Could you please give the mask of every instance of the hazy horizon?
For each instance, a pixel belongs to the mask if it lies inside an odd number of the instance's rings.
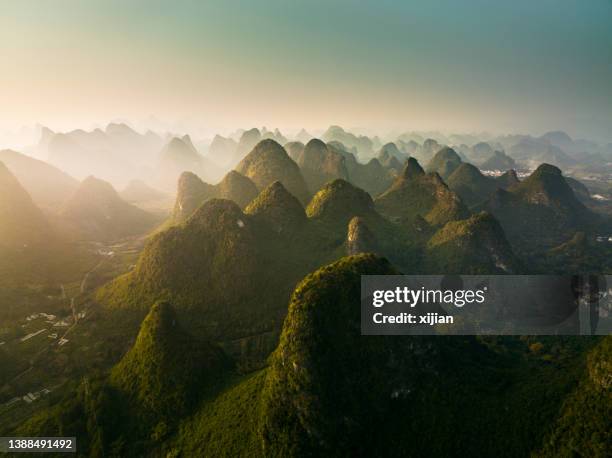
[[[300,130],[320,131],[332,124],[383,135],[393,131],[416,131],[516,133],[540,135],[549,130],[563,130],[575,138],[586,138],[601,142],[612,142],[612,29],[612,1],[521,1],[501,4],[475,0],[458,4],[447,0],[407,5],[392,1],[353,5],[348,2],[292,2],[268,1],[244,5],[233,2],[176,2],[172,5],[155,2],[6,2],[0,21],[0,101],[0,131],[41,124],[62,131],[104,125],[113,120],[126,120],[137,129],[147,128],[199,133],[203,137],[216,132],[226,133],[240,127],[265,126],[287,132]]]

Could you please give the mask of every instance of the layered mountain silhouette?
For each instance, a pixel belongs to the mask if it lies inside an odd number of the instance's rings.
[[[220,182],[215,185],[216,190],[215,197],[232,200],[242,207],[244,207],[256,197],[258,193],[257,187],[255,185],[252,180],[237,172],[232,170],[226,174]]]
[[[361,136],[345,131],[341,126],[330,126],[321,137],[326,142],[337,141],[345,145],[349,148],[355,148],[360,157],[366,158],[373,156],[374,146],[373,141],[366,136]]]
[[[304,143],[297,141],[293,141],[285,144],[284,147],[290,157],[297,163],[302,155],[305,147]]]
[[[386,143],[380,150],[377,158],[382,165],[389,168],[399,171],[402,169],[404,162],[408,159],[408,155],[407,155],[399,150],[395,143]]]
[[[182,216],[184,222],[157,234],[150,240],[134,270],[103,288],[99,297],[101,302],[110,306],[137,310],[144,304],[172,298],[178,314],[188,328],[197,335],[208,335],[225,343],[278,331],[290,291],[297,280],[317,266],[351,253],[373,250],[388,257],[405,272],[442,272],[446,267],[464,272],[497,272],[507,266],[510,272],[514,267],[511,251],[495,221],[482,217],[468,220],[459,225],[443,227],[432,244],[427,243],[438,227],[469,214],[458,197],[447,188],[437,174],[426,175],[415,160],[411,158],[384,205],[396,201],[399,211],[398,224],[383,217],[369,194],[345,180],[337,179],[326,184],[312,199],[305,210],[299,201],[280,180],[272,182],[242,211],[233,201],[205,197],[215,190],[191,174],[184,174],[181,181],[185,189],[179,192],[181,207],[175,208],[175,216]],[[473,247],[473,265],[457,263]],[[429,252],[449,254],[450,260],[435,255],[429,263],[421,261]],[[231,286],[236,282],[241,283],[239,289]],[[478,246],[479,237],[487,242]]]
[[[166,197],[166,194],[153,188],[143,181],[141,180],[131,180],[120,194],[121,198],[128,202],[134,203],[154,201]]]
[[[78,181],[57,168],[45,162],[30,157],[15,151],[9,150],[2,150],[0,153],[0,159],[11,172],[15,176],[37,204],[44,207],[57,208],[66,200],[71,196],[78,186]]]
[[[427,138],[416,150],[412,155],[417,160],[424,164],[429,163],[438,151],[444,147],[436,140],[431,138]]]
[[[259,189],[263,189],[275,181],[279,181],[295,196],[303,203],[307,202],[309,194],[306,184],[298,166],[288,155],[281,145],[275,141],[270,139],[260,141],[245,158],[236,166],[236,171],[251,179]]]
[[[418,217],[422,217],[430,223],[436,225],[444,224],[450,221],[465,218],[468,214],[468,210],[457,195],[449,189],[437,173],[430,173],[426,174],[414,158],[410,158],[392,186],[375,200],[376,206],[380,213],[390,219],[400,222],[412,222]]]
[[[498,170],[505,171],[516,168],[516,163],[513,158],[507,155],[502,151],[495,150],[489,158],[480,165],[480,170]]]
[[[344,156],[346,169],[348,173],[349,181],[356,186],[368,192],[373,196],[377,196],[389,188],[395,177],[395,171],[383,166],[378,159],[374,158],[363,164],[358,161],[354,153],[347,150],[345,146],[338,142],[331,142],[327,144],[328,148]]]
[[[264,126],[261,131],[261,139],[272,139],[276,141],[276,142],[280,144],[284,144],[288,142],[288,139],[282,134],[278,128],[276,128],[272,131],[269,130]]]
[[[318,139],[311,139],[305,146],[303,151],[298,157],[297,162],[301,170],[311,195],[315,193],[326,183],[335,179],[341,179],[348,180],[349,178],[344,156],[330,148],[322,141]]]
[[[551,337],[361,336],[361,275],[439,274],[457,281],[461,275],[600,272],[611,267],[599,218],[586,207],[590,193],[579,180],[564,177],[559,169],[546,163],[521,182],[512,168],[499,177],[484,176],[477,167],[464,161],[525,142],[560,150],[579,143],[557,132],[540,138],[403,133],[394,144],[359,136],[332,125],[321,141],[301,132],[301,142],[287,142],[280,130],[252,129],[213,140],[208,159],[227,166],[243,159],[218,184],[187,169],[207,163],[187,137],[171,139],[164,153],[180,180],[172,222],[150,236],[135,266],[82,299],[88,317],[71,330],[70,343],[44,354],[48,369],[72,379],[60,388],[67,395],[48,397],[29,418],[7,432],[20,437],[77,435],[81,454],[91,456],[457,456],[606,456],[611,407],[610,339],[579,339]],[[153,217],[126,203],[107,182],[90,177],[80,184],[61,212],[60,220],[70,222],[83,240],[111,241],[125,236],[146,234]],[[16,178],[0,163],[0,243],[21,254],[25,247],[46,245],[50,232],[45,218]],[[74,153],[83,154],[82,142],[137,138],[129,127],[117,123],[103,130],[58,135],[45,131],[48,140],[74,142]],[[153,189],[134,182],[121,195],[149,195]],[[427,173],[415,158],[426,157]],[[2,284],[0,300],[8,303]],[[432,304],[432,312],[444,307]]]
[[[22,249],[30,247],[39,247],[49,242],[52,237],[50,226],[42,212],[34,203],[28,193],[4,164],[0,161],[0,250],[4,248],[17,249]]]
[[[220,198],[232,200],[243,208],[256,197],[258,193],[257,188],[253,182],[248,178],[235,171],[229,171],[220,182],[215,185],[211,185],[202,181],[198,176],[190,172],[185,172],[180,176],[178,186],[173,216],[174,222],[179,222],[184,220],[190,216],[198,207],[206,201],[213,198]]]
[[[262,136],[260,131],[256,128],[251,128],[251,129],[244,131],[241,136],[238,143],[238,149],[237,149],[239,157],[244,157],[248,153],[262,140]]]
[[[572,190],[579,201],[586,205],[591,202],[591,194],[587,186],[578,180],[574,178],[570,177],[565,177],[564,176],[565,180]]]
[[[518,184],[520,181],[515,170],[514,169],[510,169],[500,176],[495,178],[495,180],[498,186],[503,189],[507,189],[513,186]]]
[[[311,140],[314,137],[304,129],[303,128],[295,135],[295,140],[304,144]]]
[[[203,204],[181,225],[172,227],[153,236],[145,248],[134,270],[125,276],[120,277],[101,292],[100,300],[114,307],[140,309],[145,304],[171,298],[179,316],[185,326],[197,336],[207,335],[223,340],[273,331],[283,315],[283,307],[292,286],[308,267],[291,267],[295,260],[288,254],[280,236],[256,215],[246,215],[232,200],[210,199]]]
[[[497,152],[493,148],[488,142],[479,142],[470,147],[470,157],[474,162],[478,164],[483,163],[489,160],[495,156]],[[502,168],[503,169],[485,169],[488,170],[507,170]]]
[[[123,185],[136,176],[140,177],[139,171],[144,167],[149,167],[155,156],[163,144],[161,137],[149,131],[144,134],[140,134],[125,124],[121,123],[111,123],[104,129],[95,129],[91,131],[77,130],[64,133],[56,133],[44,128],[38,148],[41,157],[48,157],[50,163],[78,179],[82,179],[94,173],[116,184]]]
[[[219,170],[217,166],[199,154],[188,135],[181,138],[175,137],[170,140],[162,150],[160,156],[160,161],[157,170],[157,177],[159,185],[164,189],[173,190],[180,175],[186,171],[194,173],[202,177],[207,180],[216,180],[219,174]]]
[[[543,139],[527,136],[521,138],[508,149],[509,154],[517,160],[530,166],[535,166],[542,163],[548,163],[560,167],[565,167],[575,164],[575,160],[559,147],[552,144],[548,141]]]
[[[110,240],[142,234],[151,228],[157,220],[154,216],[124,201],[109,183],[91,176],[83,181],[70,199],[66,202],[61,211],[60,215],[63,221],[69,225],[77,234],[79,238],[90,240]]]
[[[224,167],[234,167],[239,161],[241,157],[238,151],[238,144],[235,140],[218,135],[215,135],[209,147],[207,157],[211,159],[216,163]]]
[[[279,181],[276,181],[263,190],[245,209],[245,213],[253,216],[255,220],[261,221],[265,224],[269,225],[275,232],[286,234],[292,234],[304,226],[307,220],[306,214],[303,207],[296,197],[289,193]]]
[[[483,175],[478,168],[471,164],[462,162],[450,175],[446,181],[450,189],[459,195],[464,202],[469,206],[482,202],[488,198],[490,194],[504,183]]]
[[[438,151],[427,165],[426,170],[429,174],[435,172],[443,179],[446,180],[462,163],[461,157],[452,148],[444,147]]]
[[[590,213],[587,209],[577,198],[558,168],[548,164],[542,164],[525,180],[505,190],[498,189],[490,199],[483,206],[499,220],[510,241],[518,247],[536,249],[549,248],[571,238],[577,230],[583,230],[599,220],[595,215]]]

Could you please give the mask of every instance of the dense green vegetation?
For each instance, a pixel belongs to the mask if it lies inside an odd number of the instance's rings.
[[[450,221],[465,218],[468,214],[468,210],[457,195],[449,189],[437,173],[426,174],[415,159],[410,158],[402,172],[390,188],[376,199],[376,207],[384,217],[403,223],[411,223],[418,217],[424,218],[428,222],[434,225],[442,225]]]
[[[482,207],[494,215],[500,222],[509,240],[518,252],[527,257],[541,256],[542,252],[571,239],[577,231],[586,231],[592,234],[601,217],[589,211],[576,197],[558,168],[544,163],[525,180],[507,190],[498,189]]]
[[[341,179],[348,180],[349,176],[345,161],[345,157],[340,153],[329,147],[325,143],[318,139],[311,139],[305,146],[303,151],[296,161],[299,165],[311,195],[314,194],[326,183],[335,179]]]
[[[275,141],[263,140],[239,165],[214,187],[190,172],[181,176],[173,224],[151,236],[134,267],[129,256],[97,274],[86,255],[40,262],[42,251],[13,247],[5,267],[11,279],[0,287],[0,318],[44,306],[67,316],[73,312],[57,283],[62,278],[71,278],[78,308],[88,311],[87,319],[68,335],[74,348],[63,352],[58,346],[38,352],[33,359],[48,358],[47,366],[21,360],[0,346],[0,381],[0,401],[12,396],[18,374],[50,368],[60,387],[33,407],[25,406],[15,418],[0,421],[2,435],[78,435],[79,453],[85,456],[608,456],[611,425],[612,351],[610,338],[360,336],[360,275],[405,273],[444,274],[524,273],[529,271],[610,273],[612,256],[592,239],[601,222],[576,197],[576,190],[555,167],[545,165],[521,183],[512,171],[497,179],[486,177],[448,148],[433,157],[430,167],[448,178],[449,187],[437,172],[425,173],[414,157],[408,160],[389,189],[376,198],[358,186],[356,176],[376,187],[388,182],[404,152],[388,144],[381,149],[381,159],[360,165],[344,146],[311,140],[305,148],[295,145],[295,163]],[[18,325],[0,328],[0,339],[14,340],[31,328]],[[97,285],[111,279],[93,295],[82,292],[81,276]],[[244,148],[262,135],[257,129],[244,132],[240,144]],[[329,133],[357,144],[362,142],[334,129]],[[530,246],[543,247],[539,252],[525,256]],[[315,194],[304,208],[309,190]]]
[[[254,183],[248,178],[235,171],[230,171],[220,182],[215,185],[211,185],[202,181],[198,176],[190,172],[183,172],[180,177],[178,183],[177,195],[173,213],[173,222],[181,222],[188,218],[201,204],[210,199],[215,198],[220,198],[232,200],[243,208],[257,196],[257,189]]]
[[[153,415],[164,417],[185,413],[214,380],[221,377],[228,364],[221,351],[209,343],[196,340],[184,331],[178,322],[174,311],[170,304],[160,301],[152,307],[142,324],[134,345],[113,370],[111,374],[111,384],[127,395],[142,409]]]
[[[249,204],[245,210],[246,214],[253,215],[254,219],[269,225],[274,231],[284,235],[289,235],[295,233],[305,225],[307,221],[306,213],[297,198],[290,194],[279,181],[276,181],[261,192],[261,194]]]
[[[427,248],[426,263],[431,263],[431,269],[440,269],[437,273],[452,274],[518,273],[522,270],[520,262],[516,257],[506,239],[499,223],[489,214],[482,212],[465,220],[448,222],[445,226],[435,233],[428,243]]]
[[[573,392],[567,397],[562,406],[559,417],[555,422],[551,432],[545,441],[543,449],[535,455],[543,457],[563,457],[578,456],[601,457],[609,456],[612,440],[612,337],[608,336],[601,341],[588,357],[588,371]]]
[[[589,456],[605,456],[609,428],[610,338],[598,341],[576,338],[520,338],[406,337],[360,336],[360,313],[354,299],[360,295],[360,274],[396,274],[387,260],[368,254],[341,259],[308,275],[294,290],[280,340],[267,369],[245,376],[232,376],[228,366],[214,373],[227,375],[212,382],[207,376],[213,372],[204,358],[205,370],[197,385],[199,400],[192,402],[184,415],[151,415],[151,396],[134,396],[132,386],[169,394],[195,392],[181,390],[192,381],[185,375],[201,360],[180,355],[194,344],[176,326],[171,308],[164,304],[154,307],[142,325],[134,346],[113,370],[109,382],[104,378],[84,379],[69,398],[35,416],[19,429],[20,434],[78,432],[85,454],[146,454],[156,456],[487,456],[524,456],[537,452],[545,456],[569,455],[572,450],[590,451]],[[164,372],[180,379],[163,380]],[[588,365],[582,355],[589,352]],[[567,416],[582,415],[575,421]]]
[[[345,159],[345,165],[348,173],[349,181],[356,186],[364,190],[374,197],[387,190],[390,185],[393,181],[396,171],[382,165],[378,159],[374,158],[364,164],[358,161],[354,152],[348,151],[342,143],[332,141],[327,144],[327,148],[341,154]]]
[[[447,180],[448,185],[451,190],[457,193],[466,204],[471,206],[486,200],[489,195],[499,186],[499,182],[491,178],[485,177],[474,165],[467,163],[461,163],[450,175]]]
[[[276,142],[270,139],[266,139],[258,143],[253,150],[236,166],[236,171],[251,179],[259,189],[263,189],[275,181],[279,181],[295,196],[303,203],[307,202],[309,194],[306,184],[298,166],[288,155],[286,151]]]
[[[429,173],[436,173],[445,180],[449,178],[452,173],[461,165],[462,161],[459,155],[451,147],[444,147],[439,149],[426,166],[426,171]]]

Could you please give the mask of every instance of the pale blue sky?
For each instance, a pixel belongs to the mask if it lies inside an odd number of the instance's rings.
[[[142,119],[150,115],[169,120],[191,119],[215,128],[255,125],[322,128],[332,123],[378,129],[414,129],[518,131],[538,133],[545,130],[561,128],[573,135],[612,140],[612,0],[517,0],[509,2],[477,0],[370,1],[165,1],[0,1],[0,123],[80,124],[117,118]]]

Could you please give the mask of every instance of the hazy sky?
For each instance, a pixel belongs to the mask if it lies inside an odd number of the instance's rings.
[[[331,123],[377,129],[437,129],[445,131],[519,131],[539,133],[560,127],[571,134],[612,141],[612,0],[516,0],[503,2],[487,0],[359,1],[154,1],[0,0],[0,125],[9,126],[39,122],[59,129],[119,118],[142,120],[152,115],[167,122],[186,121],[214,129],[255,125],[290,129],[325,127]]]

